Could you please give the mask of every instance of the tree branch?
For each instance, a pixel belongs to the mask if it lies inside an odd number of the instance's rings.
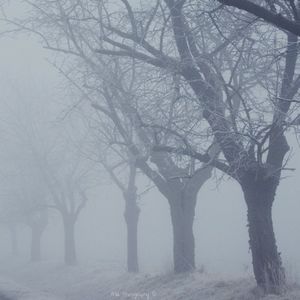
[[[277,14],[263,7],[248,0],[216,0],[219,2],[224,5],[229,6],[235,7],[248,12],[256,16],[257,17],[262,19],[275,26],[284,30],[286,30],[298,36],[300,36],[300,25],[297,21],[292,21],[280,14]]]

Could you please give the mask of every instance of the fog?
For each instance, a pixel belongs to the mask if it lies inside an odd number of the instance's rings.
[[[133,280],[128,269],[127,229],[124,216],[125,206],[124,195],[107,169],[97,159],[103,157],[108,166],[118,165],[118,156],[109,146],[119,147],[120,157],[128,156],[114,126],[109,128],[103,116],[97,119],[97,113],[91,113],[91,103],[86,100],[84,92],[76,87],[70,79],[77,68],[81,69],[80,63],[71,65],[61,53],[46,49],[39,36],[21,31],[0,35],[0,125],[1,148],[0,153],[1,175],[0,276],[4,281],[0,285],[0,295],[11,283],[28,288],[38,295],[45,292],[60,299],[113,299],[116,289],[132,293],[139,289],[125,280],[121,288],[112,286],[107,289],[108,296],[89,294],[93,287],[83,284],[81,288],[74,288],[79,281],[95,281],[94,285],[102,286],[107,272],[115,272]],[[236,180],[213,167],[211,176],[198,191],[193,228],[195,247],[195,271],[203,276],[217,276],[225,280],[232,278],[251,278],[251,285],[254,281],[252,268],[253,260],[249,243],[247,207],[241,187]],[[136,182],[137,194],[136,202],[139,209],[137,242],[139,273],[143,276],[169,276],[174,273],[173,234],[170,206],[168,201],[143,172],[137,168]],[[288,169],[283,168],[273,207],[273,221],[277,244],[289,283],[300,283],[300,221],[299,146],[293,129],[286,132],[291,151],[286,155]],[[74,230],[76,258],[69,260],[66,256],[66,231],[59,205],[64,200],[52,200],[64,196],[71,199],[66,205],[67,210],[80,209]],[[29,210],[38,211],[47,211],[46,224],[41,239],[40,257],[32,263],[32,227],[27,219]],[[27,12],[22,7],[13,3],[7,10],[8,15],[25,18]],[[47,286],[41,279],[51,282],[57,276],[61,282],[72,283],[73,294],[64,291],[57,282]],[[96,82],[91,71],[83,71],[75,80],[83,79],[83,87]],[[127,165],[116,172],[121,183],[129,181]],[[103,143],[96,138],[98,130],[103,140],[105,133],[110,137],[115,135],[116,143]],[[159,288],[145,286],[135,299],[147,298],[143,294]],[[62,182],[62,187],[68,196],[54,192],[57,182]],[[158,293],[152,298],[159,299],[170,299]],[[10,291],[12,299],[24,299]],[[201,149],[206,149],[209,137]],[[221,161],[225,161],[226,155],[221,154]],[[134,299],[133,295],[127,294],[128,299]],[[147,105],[142,103],[141,113]],[[125,128],[131,127],[124,120]],[[90,81],[83,77],[91,76]],[[146,114],[145,120],[151,120]],[[253,299],[259,299],[256,293]],[[168,77],[163,73],[161,78]],[[35,299],[33,295],[27,299]]]
[[[241,190],[233,180],[226,180],[220,183],[213,179],[203,187],[199,194],[194,227],[196,243],[196,254],[198,266],[204,265],[206,269],[216,272],[242,272],[245,265],[250,265],[251,261],[248,244],[247,231],[246,209]],[[5,117],[10,114],[10,110],[19,110],[18,104],[26,98],[26,103],[30,102],[31,97],[39,101],[38,105],[46,110],[56,105],[55,110],[49,117],[49,121],[58,120],[70,107],[71,99],[62,99],[62,84],[63,78],[56,71],[49,61],[53,58],[50,53],[42,49],[35,40],[18,36],[18,38],[1,38],[1,63],[2,117],[5,123]],[[108,177],[99,181],[99,186],[92,192],[92,199],[88,203],[80,219],[76,236],[80,260],[87,260],[114,261],[125,269],[126,239],[126,230],[123,218],[124,202],[121,194]],[[141,221],[139,229],[141,268],[145,272],[158,271],[167,272],[172,269],[171,254],[172,250],[171,225],[168,205],[166,200],[153,188],[139,202],[141,209]],[[279,247],[288,263],[292,266],[299,264],[299,259],[300,236],[296,234],[300,225],[300,219],[298,215],[300,208],[299,195],[300,191],[299,180],[299,169],[286,176],[278,192],[278,199],[275,203],[274,212],[274,218]],[[43,239],[43,250],[45,259],[53,259],[62,260],[63,237],[59,218],[54,216],[55,224],[50,223]],[[20,249],[25,259],[29,251],[29,232],[23,229],[21,239],[26,245]],[[1,249],[3,256],[10,254],[10,237],[2,229],[2,235],[6,238]],[[290,161],[291,166],[298,166],[300,162],[297,150],[297,142],[293,141],[294,152]],[[140,180],[142,185],[148,185],[148,180]]]

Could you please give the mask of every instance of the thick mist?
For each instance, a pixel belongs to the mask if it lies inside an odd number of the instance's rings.
[[[64,115],[72,112],[72,99],[63,97],[62,85],[63,77],[56,72],[54,68],[49,62],[52,58],[51,53],[42,49],[35,40],[19,36],[15,39],[7,38],[1,40],[2,55],[0,59],[2,74],[1,79],[2,101],[1,118],[5,128],[11,131],[10,124],[5,122],[12,111],[29,118],[26,114],[31,109],[34,115],[36,107],[47,113],[48,122],[63,122]],[[241,192],[233,180],[227,180],[220,182],[213,179],[199,192],[194,228],[196,243],[197,266],[205,268],[208,272],[244,272],[246,268],[251,268],[251,260],[248,248],[246,211]],[[81,263],[97,261],[113,263],[125,270],[126,232],[123,217],[124,203],[120,192],[103,172],[99,172],[99,185],[94,188],[91,193],[91,198],[81,216],[78,225],[76,237],[79,256]],[[170,217],[167,201],[153,188],[143,196],[139,202],[141,209],[141,221],[139,233],[140,241],[139,247],[141,262],[141,269],[145,272],[170,272],[172,268],[171,255],[172,250]],[[298,273],[299,259],[298,250],[300,246],[300,241],[295,234],[300,226],[300,220],[297,213],[300,209],[298,180],[299,176],[299,169],[288,174],[278,192],[278,199],[275,203],[274,212],[274,219],[279,246],[293,273]],[[60,220],[54,211],[51,215],[52,220],[43,239],[43,258],[53,260],[62,261],[61,249],[64,245]],[[20,254],[26,260],[29,250],[29,244],[30,236],[26,229],[20,226]],[[9,233],[2,229],[2,235],[5,240],[1,248],[1,252],[4,257],[10,257],[11,246]],[[299,156],[297,152],[298,143],[294,140],[293,151],[289,164],[296,167],[299,163]],[[146,190],[149,183],[146,179],[141,179],[141,184]],[[43,132],[43,139],[47,140],[47,132]],[[70,122],[67,117],[65,122]]]
[[[64,40],[63,22],[57,28],[47,19],[51,34],[45,36],[51,46],[47,47],[39,35],[20,30],[0,35],[0,135],[1,139],[0,160],[0,238],[0,296],[8,288],[9,299],[23,299],[12,291],[26,287],[34,294],[27,299],[42,299],[39,292],[62,299],[168,299],[165,288],[168,284],[183,287],[191,282],[198,288],[216,280],[209,288],[214,292],[220,288],[225,291],[234,289],[226,280],[242,280],[240,296],[248,285],[254,288],[253,261],[248,232],[249,222],[244,194],[238,181],[214,167],[215,160],[231,166],[225,150],[213,148],[216,144],[213,130],[203,121],[190,126],[200,106],[191,95],[194,90],[182,79],[177,79],[177,74],[170,76],[168,67],[158,71],[147,60],[144,66],[138,65],[139,56],[134,57],[133,63],[122,56],[120,60],[103,61],[91,55],[93,47],[106,57],[105,51],[113,51],[123,40],[118,36],[107,49],[93,43],[98,30],[93,31],[93,19],[80,27],[80,22],[86,22],[78,7],[78,22],[74,25],[75,41],[80,40],[81,34],[90,34],[77,50],[71,34]],[[144,165],[145,161],[148,167],[165,179],[166,167],[159,167],[160,153],[153,151],[156,140],[178,150],[163,153],[179,169],[200,170],[208,168],[211,172],[197,193],[192,229],[194,236],[194,266],[184,262],[176,268],[176,254],[173,249],[176,223],[170,199],[164,196]],[[281,176],[273,206],[273,226],[288,284],[300,284],[300,234],[300,224],[299,145],[293,129],[285,129],[290,148],[283,161]],[[187,156],[182,149],[186,144],[179,139],[186,133],[179,126],[200,132],[194,139],[187,133],[184,138],[195,143],[190,148],[210,156],[208,162],[198,161],[190,152]],[[259,103],[259,109],[253,104],[253,110],[259,117],[252,118],[266,128],[273,122],[270,106]],[[171,115],[169,105],[174,94],[176,99],[180,85],[180,93],[185,93],[183,108],[174,104],[174,120],[170,122],[170,137],[163,128],[168,123],[164,120]],[[69,49],[82,55],[75,63],[58,51],[51,50],[55,32],[58,37],[54,44],[63,48],[69,43]],[[7,10],[7,15],[25,19],[27,12],[22,6],[13,4]],[[172,186],[172,178],[183,184],[195,174],[182,175],[178,170],[170,178],[171,192],[176,195],[176,184]],[[245,94],[246,101],[260,93],[262,78],[250,85],[251,92]],[[132,243],[137,243],[138,266],[131,265],[128,247]],[[137,236],[128,239],[128,229],[134,217],[138,218]],[[256,282],[266,294],[276,292],[273,281],[270,289],[260,283],[255,275]],[[131,92],[136,91],[131,112],[125,99]],[[256,35],[251,42],[259,44],[263,52],[267,46]],[[114,92],[124,79],[124,94],[115,96]],[[176,57],[175,43],[170,42],[169,57]],[[270,81],[279,81],[285,76],[272,74]],[[243,299],[239,298],[226,298],[214,293],[211,299]],[[106,93],[115,99],[105,103]],[[135,198],[134,204],[129,200],[132,190]],[[224,113],[223,119],[229,122],[229,113]],[[261,295],[253,292],[253,299],[260,299]],[[126,29],[128,20],[120,17]],[[228,77],[227,65],[221,71]],[[123,27],[116,20],[112,17],[113,24]],[[188,13],[186,21],[194,25]],[[113,40],[119,32],[107,36]],[[139,116],[148,125],[150,129],[140,122]],[[168,27],[166,34],[170,40],[171,32]],[[70,0],[69,15],[71,21],[72,12]],[[132,79],[132,90],[126,84]],[[138,208],[137,216],[129,215]],[[278,61],[278,71],[284,69]],[[153,29],[153,43],[157,43]],[[72,287],[71,293],[63,285]],[[108,7],[113,11],[118,4]],[[280,46],[284,39],[279,34]],[[117,123],[122,123],[124,134]],[[134,49],[134,40],[128,44]],[[132,160],[137,164],[131,170]],[[135,108],[140,115],[134,117]],[[144,4],[144,16],[148,6]],[[297,114],[296,106],[291,114]],[[144,132],[152,132],[146,138]],[[38,239],[33,241],[35,231]],[[94,0],[90,4],[93,12]],[[109,118],[116,111],[116,117]],[[114,82],[107,85],[105,80]],[[204,38],[208,35],[204,28]],[[297,75],[299,66],[295,65]],[[85,5],[90,1],[81,1]],[[206,112],[201,112],[202,119]]]

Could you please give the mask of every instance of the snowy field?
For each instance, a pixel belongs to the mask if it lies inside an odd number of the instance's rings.
[[[0,283],[0,290],[5,297],[0,299],[27,300],[119,300],[127,299],[140,300],[248,300],[261,299],[262,297],[259,291],[255,288],[255,284],[253,279],[247,276],[241,277],[225,276],[202,273],[196,271],[187,275],[159,274],[148,274],[130,275],[118,270],[112,270],[104,266],[84,266],[66,267],[55,263],[43,262],[34,264],[24,263],[17,263],[8,269],[2,268]],[[290,284],[288,292],[283,296],[272,296],[264,297],[265,300],[300,300],[300,287],[296,284]]]

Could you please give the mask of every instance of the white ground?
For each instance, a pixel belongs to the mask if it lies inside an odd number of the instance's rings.
[[[32,264],[26,263],[16,263],[8,269],[2,267],[0,282],[0,292],[12,299],[23,300],[119,300],[127,299],[128,300],[250,300],[261,299],[259,291],[255,287],[254,279],[246,276],[237,278],[237,277],[206,274],[202,274],[196,271],[187,275],[176,275],[169,274],[161,275],[149,274],[129,275],[123,272],[106,267],[102,265],[68,267],[63,266],[56,263],[44,262]],[[300,300],[300,287],[295,284],[291,284],[287,293],[283,296],[269,296],[262,299],[266,300]]]

